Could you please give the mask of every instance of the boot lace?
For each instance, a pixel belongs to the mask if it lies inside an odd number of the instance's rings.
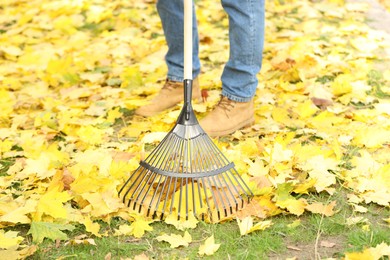
[[[233,109],[235,105],[235,101],[228,99],[227,97],[221,96],[221,98],[217,106],[224,110],[226,114],[228,112],[229,112]]]
[[[169,90],[173,90],[177,88],[181,85],[181,82],[177,82],[169,80],[170,79],[166,79],[166,81],[163,87],[163,89],[171,91]]]

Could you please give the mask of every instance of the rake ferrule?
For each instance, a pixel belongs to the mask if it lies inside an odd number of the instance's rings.
[[[195,125],[199,124],[194,113],[191,100],[192,98],[192,85],[193,81],[189,79],[185,79],[183,82],[184,94],[184,104],[181,112],[177,121],[177,124],[186,125]]]

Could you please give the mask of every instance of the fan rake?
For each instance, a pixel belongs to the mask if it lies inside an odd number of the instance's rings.
[[[252,198],[253,194],[236,170],[234,164],[227,159],[201,127],[198,123],[191,104],[192,94],[192,0],[184,0],[184,79],[183,83],[184,93],[184,104],[175,126],[165,137],[146,159],[140,162],[139,166],[131,175],[120,190],[119,194],[127,206],[150,217],[162,219],[169,214],[177,214],[178,219],[184,218],[188,219],[192,213],[197,218],[212,220],[216,219],[220,220],[232,214],[244,206],[245,202]]]

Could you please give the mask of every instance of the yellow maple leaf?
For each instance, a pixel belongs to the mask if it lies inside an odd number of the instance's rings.
[[[23,237],[19,236],[18,237],[18,232],[14,231],[9,231],[5,232],[4,230],[0,230],[0,248],[4,249],[8,249],[19,245],[24,239]]]
[[[27,215],[36,211],[37,201],[32,199],[30,199],[24,202],[19,202],[13,209],[9,210],[3,214],[0,218],[0,223],[2,222],[15,223],[13,224],[19,223],[26,224],[31,223],[31,220]],[[17,199],[22,198],[21,196]],[[21,203],[25,203],[24,205]],[[2,206],[0,203],[0,207]]]
[[[369,260],[375,260],[379,259],[384,256],[390,256],[390,246],[383,242],[375,247],[368,248],[361,252],[357,252],[347,253],[345,255],[345,260],[360,260],[364,259]]]
[[[20,250],[18,250],[18,246],[14,246],[4,250],[0,250],[0,259],[14,260],[19,259],[25,259],[29,256],[33,255],[38,249],[38,246],[34,245],[30,246],[27,246]]]
[[[357,130],[354,137],[353,142],[355,144],[361,146],[363,145],[368,148],[378,148],[389,142],[390,142],[390,130],[377,126],[373,126],[375,127],[361,127],[363,128]]]
[[[120,110],[120,107],[116,107],[116,108],[110,110],[107,114],[107,122],[111,123],[112,125],[115,121],[115,120],[119,118],[123,115],[122,112],[118,111]]]
[[[264,176],[268,175],[269,171],[269,167],[268,166],[264,166],[264,161],[256,157],[255,161],[253,163],[252,160],[247,159],[247,158],[243,160],[249,165],[248,174],[249,174],[254,177],[257,176]]]
[[[283,124],[289,124],[287,123],[291,121],[291,119],[288,114],[287,110],[284,108],[278,107],[276,107],[272,109],[272,118],[277,122]]]
[[[379,47],[379,46],[378,42],[375,42],[375,40],[368,38],[370,37],[365,37],[361,36],[355,38],[350,41],[352,46],[361,52],[366,53],[370,53]]]
[[[133,231],[133,227],[130,227],[132,226],[125,224],[121,224],[123,225],[120,225],[118,229],[115,229],[115,231],[114,235],[117,236],[125,235],[126,236],[132,235]]]
[[[92,23],[100,23],[100,22],[109,18],[112,16],[112,11],[107,8],[108,7],[104,7],[101,5],[90,5],[86,14],[87,18],[87,22]]]
[[[135,236],[134,237],[138,238],[142,237],[145,233],[145,231],[152,231],[153,229],[154,228],[150,226],[150,223],[152,223],[152,221],[148,221],[146,220],[141,216],[136,216],[134,222],[129,226],[133,229],[132,230],[131,234]]]
[[[288,149],[286,149],[279,143],[275,142],[273,146],[274,147],[266,147],[265,150],[269,155],[269,164],[272,165],[279,162],[285,162],[290,161],[293,155],[293,154],[292,150]]]
[[[162,241],[168,242],[170,244],[170,248],[176,248],[181,246],[188,247],[189,243],[192,242],[192,238],[190,234],[186,231],[185,230],[184,236],[179,235],[175,234],[168,235],[166,234],[156,237],[157,240],[161,242]]]
[[[61,192],[55,190],[51,190],[44,194],[40,199],[37,206],[36,212],[33,218],[34,221],[39,221],[41,220],[43,215],[47,215],[52,217],[55,218],[62,219],[66,219],[67,215],[67,210],[65,209],[63,204],[68,201],[73,197],[69,195],[69,193],[65,191]]]
[[[145,143],[158,143],[162,141],[163,139],[167,134],[167,132],[152,132],[147,134],[142,138],[142,142]]]
[[[37,177],[41,179],[45,179],[46,178],[51,177],[56,173],[55,169],[51,169],[50,164],[50,158],[49,158],[43,154],[41,154],[39,158],[35,159],[27,159],[26,161],[26,165],[25,167],[21,173],[25,175],[26,176],[36,174]]]
[[[326,158],[322,155],[318,155],[311,158],[301,165],[302,169],[309,172],[310,177],[316,180],[316,182],[314,186],[319,193],[324,190],[328,190],[329,186],[335,184],[336,180],[335,175],[329,172],[329,170],[333,170],[333,171],[337,170],[338,165],[338,161],[332,158]]]
[[[118,161],[114,160],[117,158],[113,157],[114,161],[111,163],[109,171],[110,175],[116,179],[120,179],[124,178],[128,176],[128,173],[133,172],[139,165],[139,159],[133,158],[128,161],[116,160]]]
[[[303,183],[299,184],[295,187],[294,188],[293,192],[295,193],[302,194],[308,194],[310,189],[315,186],[316,180],[314,179],[308,179],[310,180],[305,180]]]
[[[101,237],[101,234],[99,234],[100,227],[99,223],[93,222],[89,216],[86,216],[83,223],[85,227],[87,232],[89,232],[98,237]]]
[[[73,60],[72,56],[67,56],[63,58],[55,60],[56,59],[52,59],[48,62],[46,70],[49,74],[64,74],[70,70],[68,69],[71,69],[73,61]]]
[[[352,86],[350,82],[353,81],[352,75],[346,74],[341,74],[335,79],[331,86],[332,91],[334,95],[339,96],[349,93],[352,91]]]
[[[85,126],[81,126],[79,130],[77,131],[78,137],[84,142],[93,145],[95,145],[103,143],[104,139],[104,131],[95,127],[91,126],[92,125],[89,125]]]
[[[284,209],[286,209],[290,212],[298,216],[302,215],[304,213],[306,205],[307,205],[306,201],[303,199],[296,200],[295,198],[285,199],[287,200],[278,201],[277,200],[276,205]]]
[[[214,234],[212,236],[206,239],[204,244],[203,244],[199,247],[198,254],[201,256],[208,255],[208,256],[212,255],[219,249],[220,245],[221,244],[215,244]]]
[[[8,139],[4,139],[6,140],[0,140],[0,155],[4,154],[3,153],[11,151],[12,146],[13,148],[14,142]]]
[[[188,220],[184,219],[186,218],[181,218],[179,221],[177,215],[174,211],[174,213],[170,214],[165,218],[165,222],[174,226],[179,230],[191,229],[196,228],[198,221],[193,214],[189,214],[188,216]]]
[[[75,27],[75,26],[74,22],[72,18],[67,16],[60,16],[53,21],[54,28],[63,31],[64,33],[71,34],[77,32],[77,30]]]
[[[258,141],[256,139],[258,138],[246,138],[246,139],[242,141],[237,145],[236,149],[237,149],[245,156],[250,157],[257,156],[259,153],[259,149],[257,145]]]
[[[101,217],[113,212],[116,212],[121,206],[122,205],[119,199],[115,196],[114,195],[112,191],[107,191],[103,193],[91,192],[93,193],[85,193],[81,195],[82,197],[83,198],[89,202],[89,205],[84,208],[83,211],[88,212],[90,213],[92,217]]]
[[[0,118],[6,119],[12,113],[14,104],[16,103],[14,95],[10,92],[2,88],[0,90]]]
[[[237,218],[237,222],[239,227],[241,237],[257,230],[263,230],[271,226],[272,225],[272,221],[261,221],[253,225],[253,218],[250,216],[246,216],[241,222],[241,220]]]
[[[294,110],[299,116],[301,119],[305,119],[308,118],[316,113],[319,109],[315,106],[311,100],[306,100],[306,101],[298,105]]]

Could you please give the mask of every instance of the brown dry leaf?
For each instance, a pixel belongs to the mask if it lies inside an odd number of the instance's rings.
[[[112,253],[110,252],[106,254],[104,258],[104,260],[111,260],[112,256]]]
[[[302,249],[298,247],[290,245],[288,245],[287,248],[295,251],[302,251]]]
[[[64,190],[70,190],[70,186],[73,182],[75,179],[71,174],[69,171],[70,170],[65,169],[63,173],[63,177],[62,179],[64,186]]]
[[[149,260],[150,258],[144,253],[141,254],[134,257],[134,260]]]
[[[325,109],[333,104],[332,100],[325,99],[314,97],[311,98],[311,99],[313,103],[314,104],[322,109]]]
[[[335,243],[324,240],[320,242],[320,246],[323,247],[328,248],[332,248],[336,246],[336,245]]]

